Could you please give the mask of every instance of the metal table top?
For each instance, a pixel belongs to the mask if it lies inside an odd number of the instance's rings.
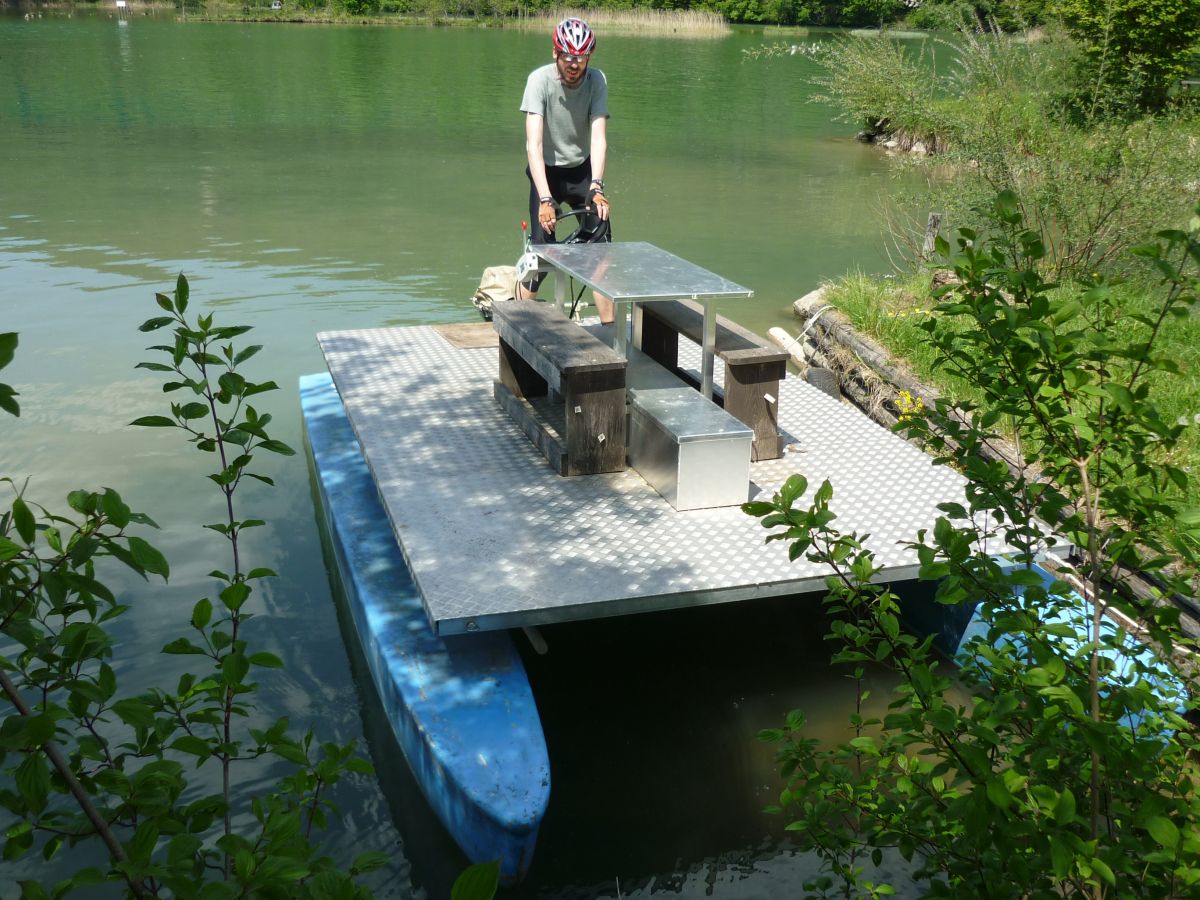
[[[583,244],[532,244],[532,251],[549,265],[619,303],[685,299],[705,300],[746,299],[753,297],[754,292],[645,241]]]
[[[754,292],[647,242],[562,244],[532,244],[532,249],[543,263],[573,280],[577,280],[610,298],[615,304],[614,319],[617,351],[626,356],[626,307],[637,303],[688,299],[702,302],[704,311],[701,366],[701,392],[708,400],[713,398],[716,316],[715,301],[723,299],[750,299]],[[563,279],[559,277],[555,287],[558,310],[565,311],[566,288]],[[636,323],[634,345],[641,346]]]
[[[767,532],[738,506],[678,512],[633,470],[609,475],[559,477],[491,396],[499,361],[496,347],[460,349],[429,326],[321,333],[317,337],[435,631],[444,634],[532,625],[821,590],[829,571],[802,558],[790,563],[784,542],[763,543]],[[794,471],[805,474],[813,491],[828,477],[835,488],[833,504],[841,529],[868,533],[885,580],[915,576],[918,560],[902,543],[935,523],[938,503],[963,500],[963,479],[862,414],[790,374],[780,385],[779,422],[787,443],[783,458],[750,464],[750,497],[770,497]],[[680,341],[680,364],[694,368],[700,356],[696,345]]]

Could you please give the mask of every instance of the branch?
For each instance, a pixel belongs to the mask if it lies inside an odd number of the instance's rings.
[[[46,741],[41,748],[70,791],[83,812],[107,847],[113,860],[118,863],[128,863],[128,858],[120,842],[94,805],[90,796],[76,778],[61,750],[53,741]],[[33,714],[20,696],[16,687],[4,670],[0,668],[0,687],[21,716],[28,717]],[[135,897],[145,897],[146,893],[142,883],[123,871],[122,875]]]

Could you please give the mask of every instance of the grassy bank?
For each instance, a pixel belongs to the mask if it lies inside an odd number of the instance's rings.
[[[934,357],[921,324],[929,319],[933,305],[930,272],[926,271],[893,278],[880,278],[857,273],[848,274],[827,287],[825,300],[846,315],[858,330],[886,347],[894,357],[905,361],[919,379],[937,387],[945,396],[957,400],[977,400],[981,395],[973,385],[949,377],[934,369]],[[1172,452],[1169,462],[1200,476],[1200,355],[1200,314],[1169,320],[1163,329],[1160,348],[1181,368],[1178,375],[1160,375],[1152,380],[1154,400],[1168,419],[1187,423],[1183,436]],[[1144,283],[1129,283],[1115,288],[1127,315],[1128,329],[1145,328],[1137,323],[1137,317],[1149,311],[1158,296]],[[1200,506],[1200,481],[1193,480],[1187,503]]]
[[[209,0],[200,8],[187,10],[185,17],[192,20],[242,22],[281,22],[318,24],[412,26],[450,26],[529,29],[548,32],[553,25],[568,15],[577,15],[584,18],[603,34],[641,34],[689,38],[722,37],[732,32],[727,22],[717,13],[686,10],[654,10],[650,9],[604,10],[557,9],[529,16],[517,14],[457,15],[447,12],[444,5],[384,1],[374,10],[353,13],[339,0],[332,0],[323,5],[302,5],[294,0],[284,0],[282,9],[274,10],[263,0],[245,3],[234,0]]]
[[[585,19],[590,25],[603,33],[635,34],[646,33],[656,36],[675,35],[682,37],[722,37],[732,32],[730,26],[719,13],[702,10],[664,10],[644,8],[620,9],[594,9],[560,8],[517,20],[521,26],[541,30],[552,28],[555,23],[568,16],[575,16]]]

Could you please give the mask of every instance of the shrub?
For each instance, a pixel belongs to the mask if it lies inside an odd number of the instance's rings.
[[[956,685],[931,653],[934,636],[916,637],[901,630],[905,609],[897,594],[873,582],[880,572],[864,535],[839,532],[829,482],[810,494],[802,476],[792,476],[771,501],[745,504],[790,552],[829,567],[830,640],[859,687],[859,705],[849,714],[850,739],[828,748],[809,735],[800,711],[762,737],[777,744],[785,785],[778,806],[801,847],[817,852],[827,870],[805,887],[824,896],[885,896],[895,889],[868,879],[865,866],[892,851],[910,862],[928,897],[1193,897],[1200,883],[1200,800],[1196,727],[1183,716],[1198,704],[1184,689],[1196,644],[1180,639],[1177,609],[1131,603],[1117,587],[1124,569],[1153,571],[1169,592],[1194,590],[1198,511],[1181,509],[1177,497],[1189,478],[1165,456],[1182,429],[1159,411],[1146,376],[1176,371],[1175,360],[1157,346],[1161,324],[1194,308],[1200,283],[1200,205],[1189,232],[1169,230],[1137,253],[1154,263],[1162,279],[1157,308],[1129,329],[1102,278],[1071,292],[1058,292],[1040,274],[1044,250],[1037,232],[1024,226],[1016,196],[1002,193],[991,208],[992,234],[963,230],[950,260],[958,280],[939,291],[937,314],[924,325],[942,365],[981,387],[982,401],[955,409],[948,404],[906,416],[898,427],[967,477],[964,502],[942,504],[943,516],[911,543],[924,579],[938,582],[937,601],[948,607],[972,604],[983,629],[964,641]],[[867,664],[891,665],[902,680],[883,717],[866,718],[861,684]],[[1078,596],[1064,578],[1043,579],[1031,566],[1056,539],[1042,523],[1053,521],[1078,550],[1065,575],[1080,585]],[[983,459],[976,450],[996,439],[999,422],[1016,432],[1021,453],[1014,470]],[[1180,521],[1191,536],[1170,543],[1157,541],[1155,522]],[[1132,622],[1147,641],[1143,647],[1128,637]]]
[[[1155,111],[1164,108],[1177,82],[1189,72],[1189,57],[1200,38],[1200,4],[1192,0],[1056,0],[1056,8],[1082,47],[1076,82],[1086,106],[1089,92],[1083,86],[1112,97],[1114,101],[1126,96],[1137,109]]]

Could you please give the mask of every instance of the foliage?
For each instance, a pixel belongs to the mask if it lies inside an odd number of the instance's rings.
[[[71,492],[65,516],[41,507],[8,477],[14,499],[0,518],[0,626],[11,647],[0,660],[0,684],[10,705],[0,726],[0,762],[11,786],[0,790],[0,804],[18,820],[7,832],[3,859],[17,859],[37,846],[47,862],[82,843],[102,841],[108,866],[81,868],[48,889],[25,881],[23,897],[61,896],[73,888],[116,881],[132,896],[364,896],[353,877],[385,862],[381,854],[361,854],[344,873],[312,843],[313,828],[324,828],[331,806],[326,793],[347,772],[369,773],[371,767],[347,746],[288,736],[286,718],[263,728],[253,727],[254,670],[280,667],[278,657],[252,647],[246,636],[255,585],[275,573],[245,566],[238,538],[261,521],[238,515],[234,497],[247,477],[269,485],[272,479],[252,468],[257,453],[292,454],[292,449],[266,432],[272,417],[247,403],[252,397],[275,389],[274,382],[251,382],[239,370],[261,347],[234,345],[247,326],[216,326],[210,314],[188,319],[188,283],[181,274],[173,297],[155,296],[165,315],[146,321],[143,332],[171,328],[171,342],[156,347],[166,362],[143,362],[140,367],[169,375],[163,391],[182,395],[166,415],[144,416],[135,425],[181,429],[195,446],[217,461],[210,479],[223,495],[224,520],[205,526],[224,537],[231,559],[226,570],[213,570],[214,596],[197,600],[190,613],[190,633],[169,642],[162,652],[195,657],[199,670],[137,696],[121,694],[117,674],[133,647],[113,637],[112,624],[129,610],[103,580],[118,565],[146,577],[168,578],[168,562],[137,530],[154,524],[148,516],[132,511],[113,490]],[[250,795],[234,781],[235,766],[275,757],[291,771],[265,793]]]
[[[1055,0],[1057,10],[1084,50],[1078,79],[1084,84],[1091,84],[1104,94],[1127,89],[1136,108],[1148,110],[1162,110],[1179,79],[1188,74],[1190,53],[1200,40],[1200,5],[1193,0]]]
[[[825,74],[815,80],[819,91],[810,98],[812,102],[823,102],[838,107],[842,119],[861,125],[871,132],[883,132],[902,126],[916,136],[931,135],[945,126],[937,102],[940,92],[939,80],[927,76],[936,66],[929,56],[933,45],[922,44],[914,56],[901,41],[848,37],[821,49],[813,56],[824,68]]]
[[[841,7],[841,24],[855,26],[875,26],[881,28],[886,24],[895,20],[906,7],[898,0],[849,0]]]
[[[777,743],[785,786],[777,808],[795,819],[789,827],[803,847],[819,852],[827,871],[806,887],[818,895],[881,895],[893,888],[869,881],[866,868],[891,850],[911,861],[929,896],[1178,896],[1195,894],[1200,879],[1200,800],[1196,777],[1197,734],[1183,714],[1197,705],[1183,690],[1176,612],[1165,606],[1136,607],[1114,587],[1122,570],[1154,571],[1168,591],[1188,591],[1196,560],[1194,532],[1169,545],[1154,541],[1154,522],[1177,517],[1193,528],[1200,517],[1171,501],[1188,476],[1160,460],[1180,431],[1156,409],[1146,376],[1177,368],[1155,345],[1164,320],[1189,313],[1200,285],[1200,206],[1188,232],[1170,230],[1137,251],[1156,266],[1163,280],[1159,310],[1120,326],[1109,286],[1101,279],[1067,296],[1041,277],[1042,240],[1023,222],[1015,195],[1001,194],[990,211],[996,234],[962,231],[952,262],[959,282],[941,290],[936,316],[924,325],[943,366],[979,383],[984,400],[956,409],[943,402],[898,426],[967,476],[965,503],[943,504],[944,516],[912,542],[923,579],[937,581],[937,600],[948,608],[972,603],[984,629],[963,643],[957,684],[945,675],[932,652],[933,636],[917,638],[902,631],[905,609],[894,592],[872,582],[879,569],[863,535],[839,533],[828,482],[803,501],[809,485],[796,475],[769,501],[745,505],[791,552],[828,565],[835,657],[861,682],[866,666],[881,662],[897,670],[902,681],[883,718],[865,718],[861,701],[848,722],[854,737],[833,748],[807,737],[802,713],[762,736]],[[1044,579],[1031,567],[1052,541],[1044,522],[1055,522],[1077,548],[1078,565],[1065,569],[1089,604],[1062,578]],[[1024,461],[1013,472],[978,455],[1003,420],[1019,437]],[[1139,617],[1145,647],[1125,633]],[[1121,477],[1127,468],[1139,477],[1131,484]]]
[[[473,864],[466,869],[456,878],[451,890],[450,900],[492,900],[498,888],[500,871],[500,860],[490,862]]]
[[[16,333],[0,333],[0,370],[6,367],[13,359],[18,343],[18,337]],[[11,386],[0,382],[0,410],[19,417],[19,405],[15,399],[18,394]]]
[[[1164,221],[1182,223],[1196,195],[1194,173],[1200,165],[1200,147],[1192,138],[1197,122],[1194,112],[1134,120],[1093,117],[1081,128],[1062,106],[1072,43],[1061,36],[1024,41],[993,30],[964,29],[954,41],[936,40],[914,54],[899,44],[849,38],[816,57],[824,67],[818,99],[839,107],[843,117],[874,132],[894,133],[939,149],[936,161],[942,171],[931,181],[930,196],[922,199],[958,225],[973,226],[974,211],[1000,190],[1020,195],[1027,219],[1038,228],[1048,252],[1042,262],[1052,279],[1087,277],[1098,271],[1130,272],[1128,249],[1145,240]]]
[[[727,33],[726,22],[785,25],[850,26],[892,24],[906,9],[905,0],[697,0],[655,0],[647,3],[628,0],[608,0],[583,4],[582,13],[590,19],[629,16],[651,18],[654,33],[694,34],[698,31]],[[300,9],[302,15],[320,12],[323,20],[400,17],[440,23],[463,19],[492,18],[525,26],[547,16],[559,18],[568,11],[559,3],[543,0],[520,2],[516,0],[284,0],[289,15]],[[259,0],[247,7],[238,0],[207,0],[204,13],[211,18],[241,17],[251,12],[266,16],[266,5]],[[719,28],[705,21],[698,30],[691,19],[711,14],[719,18]]]
[[[953,32],[965,23],[979,27],[986,27],[990,22],[998,25],[1003,31],[1019,33],[1031,28],[1047,24],[1053,17],[1052,0],[931,0],[926,0],[915,7],[906,17],[905,24],[910,27],[936,31]]]

